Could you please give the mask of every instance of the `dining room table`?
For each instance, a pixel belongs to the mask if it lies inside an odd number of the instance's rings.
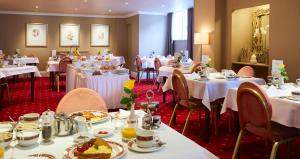
[[[41,75],[37,67],[35,66],[21,66],[19,67],[15,65],[10,65],[0,68],[0,78],[4,78],[17,75],[28,74],[30,75],[30,91],[31,101],[34,102],[34,85],[35,77],[41,77]]]
[[[39,58],[37,57],[16,57],[18,58],[13,58],[9,60],[9,63],[13,65],[22,64],[32,64],[37,65],[39,62]]]
[[[99,123],[93,124],[92,125],[88,132],[91,134],[97,129],[102,128],[111,128],[113,131],[111,135],[104,138],[103,139],[112,143],[116,143],[118,146],[118,148],[124,151],[118,152],[119,156],[115,159],[123,158],[124,159],[171,159],[169,158],[176,159],[188,158],[191,159],[218,159],[218,157],[213,154],[203,147],[173,129],[165,124],[161,122],[160,128],[152,130],[157,137],[166,144],[160,146],[160,147],[151,152],[146,151],[146,152],[142,149],[130,149],[128,143],[122,141],[122,137],[121,132],[122,126],[117,125],[117,120],[126,120],[124,119],[119,119],[115,117],[116,112],[110,112],[110,118]],[[68,151],[73,145],[78,144],[74,142],[76,134],[74,135],[65,136],[61,137],[54,137],[50,143],[45,143],[42,141],[41,134],[37,143],[31,146],[19,146],[17,141],[13,141],[8,148],[5,153],[4,159],[8,159],[12,158],[16,159],[35,158],[33,157],[28,157],[31,155],[36,155],[36,156],[44,154],[53,156],[57,159],[63,158],[68,159],[72,151]],[[146,113],[140,110],[136,110],[135,113],[138,117],[138,131],[143,129],[142,126],[142,118]],[[115,150],[113,146],[113,153]],[[77,158],[69,158],[71,159],[75,159]]]
[[[300,118],[299,120],[300,112],[300,100],[296,98],[293,97],[291,92],[294,91],[300,91],[300,86],[296,84],[292,83],[286,83],[279,88],[278,88],[272,85],[270,86],[265,85],[261,85],[261,87],[266,93],[270,100],[270,101],[272,108],[272,115],[271,120],[273,121],[289,127],[294,127],[300,129]],[[237,101],[237,87],[233,88],[230,88],[226,94],[223,106],[221,110],[221,113],[225,113],[227,110],[231,110],[235,112],[238,112]]]
[[[79,88],[87,88],[91,89],[95,91],[102,97],[109,107],[107,108],[110,109],[122,108],[125,106],[120,104],[121,99],[124,94],[123,89],[123,85],[125,81],[129,79],[129,70],[124,68],[120,68],[115,70],[102,71],[101,75],[93,75],[93,72],[98,69],[96,68],[84,67],[77,67],[73,65],[69,64],[67,67],[66,86],[66,91],[68,92],[74,89]]]

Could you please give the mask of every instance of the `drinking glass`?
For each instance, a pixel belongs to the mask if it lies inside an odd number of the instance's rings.
[[[51,142],[52,136],[52,127],[50,123],[43,123],[42,126],[42,136],[43,142],[47,143],[50,142]]]

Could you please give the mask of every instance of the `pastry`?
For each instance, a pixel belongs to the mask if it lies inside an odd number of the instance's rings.
[[[77,156],[78,159],[108,159],[111,157],[112,151],[112,147],[104,140],[100,138],[94,138],[96,139],[91,139],[91,140],[81,145],[77,146],[74,152],[74,155]]]

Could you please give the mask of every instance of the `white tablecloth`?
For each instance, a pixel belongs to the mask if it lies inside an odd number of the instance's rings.
[[[121,135],[120,131],[115,131],[115,134],[109,137],[105,138],[105,140],[112,141],[119,143],[124,146],[126,153],[123,159],[181,159],[185,158],[194,159],[217,159],[217,157],[207,150],[191,140],[162,123],[161,128],[154,130],[156,134],[162,141],[167,143],[161,150],[150,153],[140,153],[128,150],[126,143],[122,142]],[[22,147],[16,146],[13,157],[16,159],[25,159],[27,155],[42,153],[47,153],[53,155],[58,159],[60,159],[63,157],[65,149],[74,144],[73,141],[73,136],[68,136],[64,137],[56,137],[53,144],[37,144],[33,146],[29,147]],[[104,127],[114,127],[114,124],[108,121],[103,123],[94,125],[90,132],[92,133],[93,129]],[[5,159],[9,159],[11,156],[12,148],[9,148],[5,153]],[[142,117],[144,113],[140,111],[136,111],[136,114]],[[139,125],[141,125],[141,118],[139,118]],[[16,143],[11,143],[12,145]]]
[[[107,105],[108,109],[113,109],[120,108],[124,107],[124,106],[120,104],[120,101],[123,95],[124,95],[123,90],[123,85],[125,81],[129,79],[129,75],[128,74],[122,75],[107,75],[93,76],[85,75],[82,73],[77,73],[76,78],[75,88],[88,88],[96,91],[104,100]]]
[[[47,70],[45,71],[50,72],[58,72],[59,68],[59,61],[50,61],[49,59],[47,66],[48,64]]]
[[[36,77],[41,77],[41,75],[37,67],[35,66],[29,66],[17,67],[14,65],[10,65],[4,68],[0,68],[0,78],[2,78],[15,75],[25,74],[29,73],[34,72]]]
[[[159,75],[157,76],[162,77],[170,77],[172,74],[175,68],[173,67],[167,66],[163,66],[159,68]],[[185,69],[177,68],[180,69],[181,72],[185,74],[188,73],[192,72],[191,71],[189,67],[189,69]]]
[[[102,96],[106,103],[109,109],[112,109],[124,107],[120,104],[120,100],[123,95],[123,87],[124,81],[128,80],[130,75],[126,74],[118,75],[117,74],[113,74],[97,76],[93,76],[85,74],[84,75],[84,71],[71,65],[67,66],[66,87],[66,91],[68,92],[76,88],[89,88],[96,91],[100,96]]]
[[[155,58],[143,57],[142,59],[141,57],[142,63],[142,68],[154,68],[155,66],[154,67],[154,62]],[[168,58],[162,57],[160,58],[159,58],[162,65],[163,66],[167,65],[167,63],[171,60],[173,60],[173,56],[172,58]]]
[[[272,105],[272,120],[279,123],[287,126],[292,127],[300,128],[300,118],[299,120],[300,112],[300,101],[294,101],[283,97],[291,95],[291,91],[296,89],[300,91],[300,87],[296,87],[291,84],[285,84],[284,88],[283,89],[279,89],[267,88],[270,90],[267,90],[266,86],[262,86],[266,91],[267,95],[270,97],[270,101]],[[231,88],[233,89],[229,89],[227,94],[222,108],[221,113],[223,113],[228,109],[235,110],[233,111],[238,111],[236,98],[237,100],[237,88]]]
[[[15,58],[10,61],[12,65],[13,63],[14,65],[17,64],[37,64],[39,63],[39,59],[36,57],[23,57],[19,58]]]
[[[210,110],[210,103],[218,99],[223,98],[225,97],[227,92],[230,88],[234,88],[239,86],[242,82],[248,81],[252,81],[257,83],[260,84],[265,84],[265,80],[258,78],[240,78],[235,80],[217,79],[212,76],[208,76],[209,80],[205,81],[198,80],[199,76],[196,74],[185,74],[189,90],[189,95],[193,97],[198,99],[202,99],[202,103]],[[163,87],[163,92],[173,89],[172,85],[172,81],[170,77],[169,77]],[[215,74],[214,72],[212,75]]]

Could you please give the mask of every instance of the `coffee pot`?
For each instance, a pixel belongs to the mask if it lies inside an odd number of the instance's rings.
[[[73,118],[68,116],[68,115],[64,113],[60,113],[55,116],[54,128],[55,126],[55,135],[58,136],[65,136],[74,134],[77,130],[75,123]]]

